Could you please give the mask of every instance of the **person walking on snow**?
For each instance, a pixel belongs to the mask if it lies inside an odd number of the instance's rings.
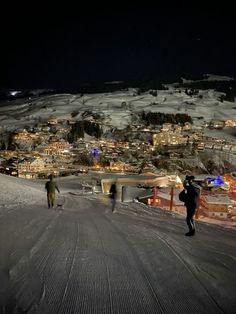
[[[60,192],[60,191],[58,187],[56,182],[53,180],[53,176],[52,173],[49,177],[50,181],[47,181],[45,185],[45,190],[46,188],[47,194],[48,208],[54,207],[55,197],[55,190],[57,190],[59,194]]]
[[[116,185],[117,184],[113,183],[110,188],[110,192],[109,190],[110,195],[112,208],[112,212],[114,212],[116,203],[116,198],[117,190]]]
[[[185,234],[187,236],[194,236],[195,234],[195,227],[194,216],[196,211],[199,206],[200,196],[201,187],[198,185],[193,181],[195,177],[193,176],[186,176],[185,180],[183,185],[185,190],[185,198],[184,202],[186,207],[187,213],[186,220],[189,230],[190,231]]]

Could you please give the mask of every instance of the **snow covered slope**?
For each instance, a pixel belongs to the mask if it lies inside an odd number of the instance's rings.
[[[45,202],[40,202],[42,184],[29,182],[15,178],[0,176],[0,197],[9,207],[8,211],[0,210],[0,313],[7,313],[156,313],[235,313],[236,303],[235,297],[236,281],[235,269],[236,261],[235,231],[197,222],[197,232],[194,238],[184,237],[187,228],[185,218],[156,208],[148,208],[136,203],[125,204],[121,203],[117,204],[117,213],[111,213],[110,204],[104,204],[98,195],[83,195],[67,194],[64,211],[47,210]],[[60,184],[72,187],[71,182],[67,185],[65,177]],[[15,199],[15,204],[10,202]],[[31,204],[36,199],[37,203]]]
[[[80,118],[80,114],[85,111],[91,111],[102,114],[104,124],[117,127],[122,128],[130,124],[136,113],[143,110],[147,111],[169,113],[175,114],[178,113],[187,113],[192,117],[195,123],[203,123],[198,117],[202,117],[206,121],[213,119],[217,119],[236,118],[236,102],[220,101],[220,97],[222,93],[211,90],[200,90],[197,95],[190,96],[186,94],[184,88],[177,88],[173,85],[168,85],[169,90],[157,90],[157,96],[153,96],[148,92],[137,95],[136,89],[130,89],[126,91],[119,91],[111,93],[89,94],[82,95],[62,94],[48,95],[30,99],[17,99],[13,101],[1,103],[0,108],[0,124],[5,129],[12,129],[26,125],[34,124],[36,122],[48,119],[52,117],[70,119],[73,112],[75,121]]]
[[[38,203],[42,203],[42,200],[45,199],[44,185],[41,185],[33,182],[29,182],[28,180],[0,174],[0,211],[3,209],[25,205],[29,205]]]

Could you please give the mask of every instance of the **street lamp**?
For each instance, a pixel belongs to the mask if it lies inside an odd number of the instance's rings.
[[[173,204],[174,190],[175,185],[173,182],[171,185],[170,197],[171,195],[170,200],[170,210],[171,212],[173,208]]]
[[[157,188],[158,187],[154,186],[153,191],[153,205],[155,206],[156,205],[157,193]]]
[[[170,185],[171,189],[170,194],[170,211],[174,210],[173,209],[173,205],[174,193],[175,186],[181,184],[182,182],[179,176],[177,174],[175,177],[170,180]]]

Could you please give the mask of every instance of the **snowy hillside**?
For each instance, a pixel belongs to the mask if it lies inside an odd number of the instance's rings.
[[[154,97],[149,91],[137,95],[137,90],[133,88],[128,90],[109,93],[89,94],[79,95],[66,94],[44,95],[35,98],[19,99],[0,103],[0,125],[5,129],[13,129],[28,125],[51,118],[60,118],[71,119],[72,113],[74,121],[80,119],[83,112],[88,111],[99,113],[102,117],[104,125],[116,127],[122,129],[131,123],[135,118],[135,114],[143,110],[147,111],[169,113],[175,114],[178,113],[188,113],[193,119],[194,123],[198,124],[213,119],[224,119],[236,117],[236,102],[223,101],[219,100],[223,93],[212,90],[201,90],[195,95],[190,96],[186,93],[185,88],[176,87],[175,84],[169,84],[167,90],[157,90]],[[218,77],[210,76],[205,80],[209,81],[221,79]],[[222,76],[222,80],[231,79]]]
[[[18,178],[0,174],[0,211],[8,208],[15,207],[28,204],[26,205],[42,202],[43,198],[45,198],[44,186],[33,182],[30,182],[24,179]]]

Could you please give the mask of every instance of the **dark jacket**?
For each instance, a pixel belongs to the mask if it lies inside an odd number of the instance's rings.
[[[192,209],[194,210],[199,207],[200,200],[200,196],[201,188],[196,183],[192,182],[188,182],[188,183],[185,187],[185,188],[187,192],[186,194],[185,205],[187,208],[188,209]]]
[[[112,184],[110,188],[109,194],[110,192],[110,198],[113,198],[113,200],[116,196],[117,191],[116,186],[115,184]]]

